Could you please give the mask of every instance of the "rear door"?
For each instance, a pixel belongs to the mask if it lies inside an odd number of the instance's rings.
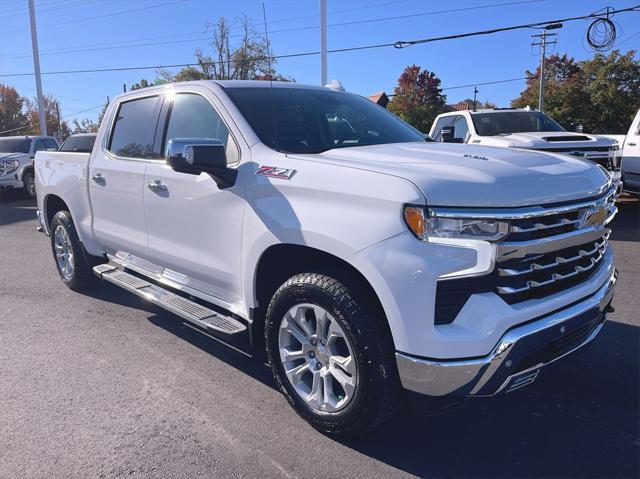
[[[112,253],[120,251],[140,256],[145,256],[147,234],[143,201],[144,175],[148,162],[158,157],[153,148],[158,117],[162,102],[161,95],[150,95],[121,102],[117,107],[109,132],[100,148],[96,148],[89,167],[89,191],[93,216],[93,230],[96,240]]]
[[[164,274],[172,280],[213,296],[221,306],[231,309],[240,304],[241,241],[244,201],[239,184],[221,190],[209,174],[195,175],[175,172],[162,161],[150,163],[146,171],[144,192],[148,233],[148,259],[155,264],[165,268]],[[230,132],[221,106],[208,90],[192,87],[188,90],[177,91],[174,98],[167,97],[165,108],[167,116],[162,143],[163,151],[169,139],[218,139],[227,146],[227,163],[235,166],[240,160],[239,144]]]

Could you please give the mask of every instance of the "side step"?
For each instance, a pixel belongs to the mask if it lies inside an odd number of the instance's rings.
[[[121,270],[110,264],[102,264],[94,267],[93,271],[98,277],[116,285],[145,299],[203,328],[208,331],[220,333],[227,335],[233,335],[246,331],[246,325],[231,317],[226,316],[140,278]]]

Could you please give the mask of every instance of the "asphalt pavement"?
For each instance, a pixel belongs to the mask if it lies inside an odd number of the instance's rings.
[[[274,387],[268,368],[241,344],[234,350],[193,330],[176,317],[106,283],[86,294],[73,293],[62,284],[56,273],[48,239],[36,231],[35,204],[12,194],[0,193],[0,478],[132,477],[317,477],[322,478],[377,477],[640,477],[639,393],[640,297],[640,213],[637,200],[623,199],[611,238],[620,274],[613,315],[593,345],[543,371],[533,385],[502,397],[469,400],[442,410],[415,398],[393,422],[363,438],[333,439],[316,432],[294,413]]]

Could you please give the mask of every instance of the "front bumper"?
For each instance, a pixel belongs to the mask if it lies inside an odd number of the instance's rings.
[[[605,283],[591,296],[573,305],[509,330],[502,336],[489,355],[483,357],[457,360],[435,360],[415,357],[398,352],[395,356],[403,388],[431,396],[490,396],[502,392],[508,392],[531,383],[537,376],[541,368],[575,351],[593,340],[602,328],[613,297],[617,274],[615,270]]]
[[[0,190],[13,189],[19,189],[23,188],[24,184],[23,182],[14,177],[14,174],[9,177],[0,179]]]

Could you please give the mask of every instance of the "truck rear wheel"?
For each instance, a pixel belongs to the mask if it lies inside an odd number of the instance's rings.
[[[268,307],[265,325],[265,335],[268,358],[277,385],[295,411],[317,429],[328,434],[359,434],[369,431],[391,417],[396,411],[401,400],[401,392],[390,334],[383,316],[368,305],[365,295],[360,295],[343,283],[329,276],[315,273],[303,273],[290,278],[276,291]]]
[[[92,272],[92,266],[82,244],[79,239],[70,213],[66,211],[59,211],[54,216],[51,222],[51,246],[58,273],[65,284],[71,289],[77,291],[84,290],[92,286],[96,283],[97,279]]]

